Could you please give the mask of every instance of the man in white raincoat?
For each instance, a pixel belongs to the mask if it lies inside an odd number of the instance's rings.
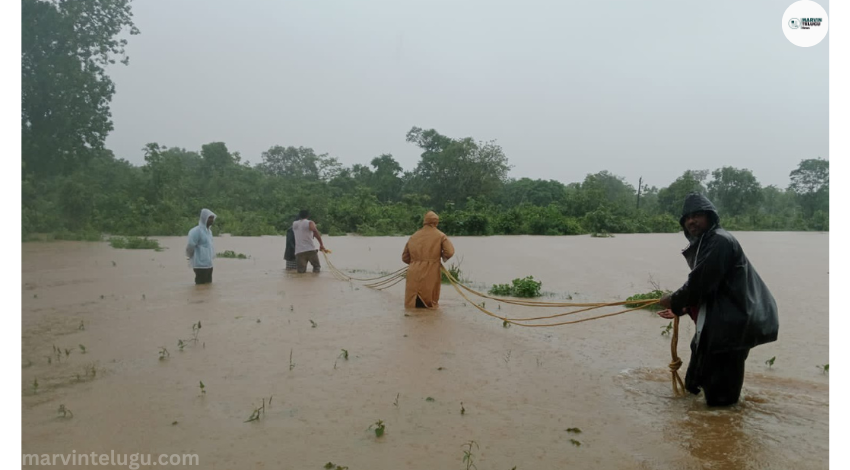
[[[186,254],[195,273],[195,284],[207,284],[212,282],[213,260],[215,255],[213,243],[213,237],[210,227],[213,225],[216,215],[208,209],[202,209],[198,225],[191,229],[188,234],[188,243],[186,249]]]

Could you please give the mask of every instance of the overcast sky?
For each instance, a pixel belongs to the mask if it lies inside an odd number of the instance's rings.
[[[581,182],[586,174],[608,169],[635,185],[641,175],[649,185],[666,186],[687,169],[715,169],[725,165],[751,169],[762,184],[788,185],[788,174],[805,158],[828,157],[828,37],[816,47],[802,48],[792,45],[781,32],[781,19],[791,0],[687,2],[428,0],[297,0],[136,0],[133,4],[135,23],[143,34],[129,38],[130,65],[114,67],[110,73],[118,88],[111,107],[115,128],[107,142],[117,156],[142,165],[142,146],[149,141],[198,151],[203,143],[222,141],[256,165],[263,151],[274,145],[305,146],[338,158],[344,165],[366,164],[377,155],[391,152],[406,170],[413,170],[422,152],[404,139],[411,126],[433,128],[448,136],[498,141],[514,166],[510,176]],[[819,1],[829,14],[829,3]]]

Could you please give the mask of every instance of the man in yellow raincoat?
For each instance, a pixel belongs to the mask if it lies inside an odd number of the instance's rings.
[[[405,301],[405,308],[437,308],[440,296],[441,282],[441,275],[440,271],[441,261],[446,261],[452,257],[455,251],[452,244],[444,233],[436,228],[440,218],[433,211],[429,211],[424,218],[423,227],[411,236],[404,249],[402,256],[402,261],[409,265],[406,278]]]

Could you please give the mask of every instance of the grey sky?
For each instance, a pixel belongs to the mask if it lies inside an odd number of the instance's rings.
[[[150,141],[199,151],[201,144],[221,140],[255,165],[262,151],[274,145],[307,146],[336,157],[344,164],[367,163],[380,153],[392,153],[406,170],[414,169],[421,151],[404,139],[411,126],[433,128],[449,136],[498,141],[514,166],[510,176],[580,181],[588,174],[607,169],[635,185],[641,175],[649,185],[666,186],[687,169],[715,169],[725,165],[751,169],[762,184],[788,185],[788,174],[804,158],[828,157],[828,38],[813,48],[794,47],[784,36],[779,23],[791,0],[764,0],[699,2],[577,1],[541,2],[353,0],[316,1],[135,0],[132,7],[141,35],[129,39],[130,66],[111,70],[118,89],[112,105],[115,128],[107,143],[117,156],[142,165],[142,146]]]

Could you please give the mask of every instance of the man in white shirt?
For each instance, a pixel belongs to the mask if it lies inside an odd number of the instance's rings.
[[[297,269],[297,273],[305,273],[308,261],[313,267],[313,273],[319,273],[321,267],[319,262],[318,251],[315,247],[312,239],[315,238],[319,241],[319,250],[326,251],[320,234],[316,227],[315,223],[309,219],[309,211],[305,209],[299,212],[299,218],[293,223],[292,227],[295,237],[295,253]]]

